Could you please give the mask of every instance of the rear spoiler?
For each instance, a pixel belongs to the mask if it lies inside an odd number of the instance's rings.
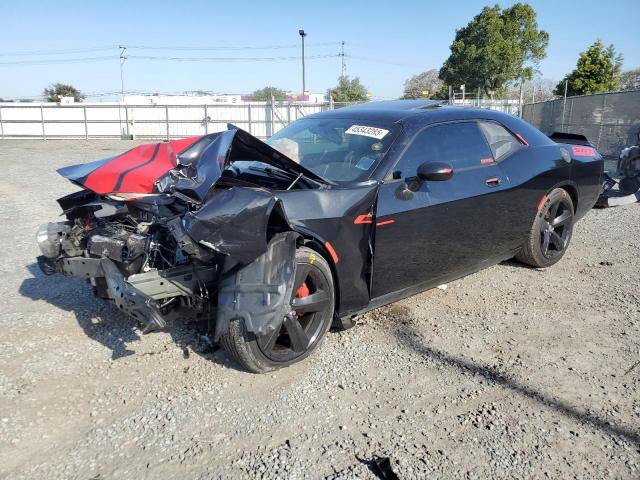
[[[560,132],[554,132],[548,137],[557,143],[562,143],[576,145],[581,145],[585,146],[596,147],[583,135],[570,133]]]

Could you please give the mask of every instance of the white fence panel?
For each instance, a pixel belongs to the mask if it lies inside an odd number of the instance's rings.
[[[161,139],[180,138],[224,131],[230,123],[251,133],[258,138],[267,138],[292,122],[311,114],[350,105],[333,103],[313,104],[255,102],[243,104],[209,104],[159,105],[155,104],[135,105],[124,105],[117,103],[86,103],[63,106],[49,103],[35,104],[20,104],[8,103],[0,104],[0,134],[1,138],[22,137],[57,138],[117,138],[123,136],[138,138]],[[518,107],[511,102],[493,101],[482,101],[478,103],[468,99],[464,105],[498,109],[514,114]]]

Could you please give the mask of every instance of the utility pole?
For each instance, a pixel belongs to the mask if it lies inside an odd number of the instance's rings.
[[[346,73],[345,54],[344,47],[345,43],[343,40],[341,43],[341,58],[342,62],[341,67],[341,76],[344,77]]]
[[[126,53],[127,48],[124,46],[119,46],[120,52],[120,67],[121,89],[121,99],[124,104],[124,88],[123,71],[123,67],[125,62],[127,58]]]
[[[124,86],[123,67],[125,62],[127,58],[126,53],[127,48],[125,46],[119,45],[120,51],[120,67],[121,89],[121,101],[123,105],[125,101],[124,96]],[[128,139],[129,134],[128,113],[125,105],[125,113],[126,133]],[[121,135],[123,134],[121,126],[122,120],[120,110],[121,112],[121,108],[118,108]]]
[[[305,58],[304,43],[304,39],[306,35],[305,31],[303,29],[299,29],[299,33],[301,37],[302,53],[302,93],[304,96],[306,92],[305,73]]]

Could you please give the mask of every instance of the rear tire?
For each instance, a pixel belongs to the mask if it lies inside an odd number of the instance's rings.
[[[291,309],[295,314],[287,317],[278,331],[264,336],[258,336],[246,330],[243,320],[233,320],[227,330],[220,338],[220,343],[230,356],[245,369],[254,373],[264,373],[289,366],[303,360],[313,353],[321,344],[332,323],[335,305],[334,285],[330,267],[325,259],[318,253],[308,247],[299,247],[296,252],[296,275],[291,302]]]
[[[537,213],[527,240],[515,258],[522,262],[540,268],[544,268],[552,266],[562,258],[568,247],[571,239],[574,220],[574,207],[573,202],[568,192],[561,188],[556,188],[549,194]]]

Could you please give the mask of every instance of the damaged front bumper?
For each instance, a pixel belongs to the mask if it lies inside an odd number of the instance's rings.
[[[119,309],[139,321],[145,333],[166,326],[167,322],[185,313],[183,309],[177,307],[191,306],[191,315],[199,313],[195,302],[184,302],[190,298],[208,298],[207,286],[215,282],[219,271],[219,264],[203,265],[189,264],[161,270],[151,269],[139,273],[127,274],[108,255],[114,255],[114,249],[121,255],[123,250],[134,247],[129,242],[101,237],[99,244],[103,250],[103,256],[91,256],[91,248],[82,248],[70,233],[73,227],[65,222],[41,225],[36,235],[37,241],[43,255],[37,258],[38,266],[46,275],[59,274],[88,279],[93,286],[96,296],[112,300]]]
[[[161,271],[154,270],[125,277],[113,261],[108,258],[73,257],[54,259],[41,256],[37,259],[42,272],[48,275],[59,273],[69,276],[89,279],[98,292],[98,296],[112,300],[119,309],[142,323],[144,333],[165,327],[168,321],[180,317],[179,310],[166,308],[174,305],[178,298],[187,298],[197,295],[207,295],[206,286],[215,281],[218,271],[217,266],[209,267],[184,266]]]
[[[245,202],[253,207],[254,221],[246,220],[256,231],[244,244],[255,247],[237,251],[242,243],[229,234],[216,243],[216,247],[224,252],[208,254],[207,261],[184,256],[180,265],[150,268],[139,250],[147,250],[154,240],[134,233],[105,235],[100,232],[93,234],[89,239],[79,240],[73,230],[79,227],[68,222],[44,224],[38,229],[37,240],[43,255],[38,258],[38,264],[46,275],[59,274],[87,279],[92,285],[97,297],[113,301],[120,310],[137,320],[145,333],[165,327],[170,320],[209,320],[209,333],[214,333],[217,340],[234,320],[243,320],[248,331],[260,336],[279,328],[286,314],[291,310],[290,303],[295,272],[295,252],[299,234],[292,231],[273,233],[267,242],[267,231],[288,226],[277,201],[259,193],[253,203]],[[214,225],[217,215],[208,215],[208,220],[186,222],[174,221],[167,222],[169,230],[182,248],[194,248],[193,237],[216,239],[215,233],[231,230],[234,223]],[[259,249],[260,238],[264,238],[264,252]],[[195,231],[194,226],[202,225],[203,232]],[[275,212],[275,216],[266,215],[265,211]],[[187,234],[182,228],[183,223],[187,225]]]

